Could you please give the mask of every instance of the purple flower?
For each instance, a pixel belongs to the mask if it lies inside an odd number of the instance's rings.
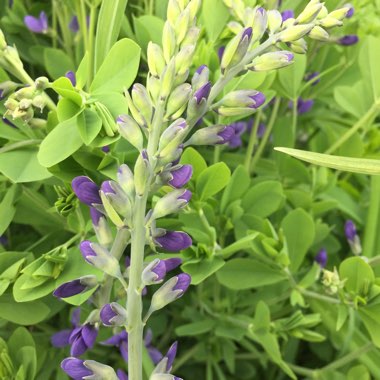
[[[85,240],[80,243],[80,250],[84,259],[88,262],[89,262],[87,259],[88,256],[95,256],[97,255],[95,251],[93,250],[91,241]]]
[[[72,332],[69,338],[69,342],[71,345],[71,352],[70,350],[71,355],[76,357],[81,355],[94,346],[97,337],[98,331],[95,326],[87,323],[82,326],[76,327]]]
[[[109,153],[110,151],[110,150],[109,146],[104,146],[100,149],[105,153]]]
[[[68,71],[67,73],[66,71],[65,77],[68,78],[74,87],[76,86],[76,76],[74,72],[72,71]]]
[[[252,27],[247,27],[249,28],[246,28],[242,34],[241,39],[242,41],[246,36],[248,40],[250,40],[252,36]],[[262,13],[264,12],[263,8],[258,8],[257,10],[261,12]]]
[[[8,239],[5,235],[1,235],[0,238],[0,245],[5,246],[9,245],[8,244]]]
[[[180,167],[176,168],[170,172],[171,178],[168,182],[172,187],[176,188],[180,188],[184,186],[190,179],[192,175],[193,171],[192,166],[190,165],[181,165]]]
[[[207,99],[210,93],[212,85],[209,81],[203,85],[197,90],[195,91],[194,96],[196,100],[197,104],[201,104],[199,103],[203,100],[201,99]]]
[[[225,126],[221,131],[217,133],[217,137],[218,136],[222,139],[219,141],[215,143],[219,145],[229,142],[231,138],[233,138],[235,135],[235,130],[233,127],[229,126]]]
[[[257,131],[257,136],[259,139],[263,137],[266,131],[266,125],[263,123],[259,123],[259,125]]]
[[[88,275],[89,276],[84,276],[80,278],[64,283],[57,288],[53,293],[54,296],[60,298],[65,298],[73,296],[81,293],[92,288],[97,285],[97,281],[96,276]]]
[[[84,365],[84,361],[76,358],[74,357],[71,357],[64,359],[61,364],[61,368],[65,371],[67,375],[69,375],[72,379],[76,380],[80,380],[84,378],[85,377],[93,375],[93,372]]]
[[[29,30],[35,33],[46,33],[48,30],[48,21],[46,13],[42,11],[37,19],[35,16],[28,15],[24,17],[24,23]]]
[[[190,190],[185,190],[182,195],[181,194],[178,198],[178,200],[185,200],[187,204],[189,202],[192,196],[192,194]]]
[[[230,148],[234,148],[239,147],[242,145],[241,135],[245,132],[247,128],[247,124],[244,122],[236,122],[231,124],[228,126],[234,128],[234,134],[228,141],[228,145]]]
[[[182,264],[182,259],[178,258],[169,258],[171,259],[167,259],[163,260],[164,263],[166,268],[166,272],[172,271],[173,270],[178,267],[178,266]]]
[[[63,330],[60,331],[51,336],[51,343],[54,347],[61,348],[66,346],[70,344],[69,341],[70,336],[74,328],[78,327],[80,322],[80,309],[79,307],[75,309],[74,308],[71,319],[72,328]]]
[[[356,35],[346,35],[340,38],[339,38],[337,42],[341,45],[344,46],[350,46],[356,44],[359,40],[358,36]]]
[[[354,241],[355,237],[357,234],[356,226],[352,220],[347,220],[344,227],[345,233],[347,240],[352,241]]]
[[[192,240],[189,235],[184,232],[176,231],[166,231],[164,235],[154,238],[155,243],[165,250],[171,252],[177,252],[186,249],[192,245]]]
[[[323,268],[325,267],[327,263],[328,257],[326,249],[321,249],[316,255],[314,260],[319,264],[321,268]]]
[[[351,5],[347,13],[346,14],[346,18],[351,18],[354,14],[354,7],[352,6]]]
[[[248,106],[251,108],[258,108],[264,103],[266,99],[264,94],[260,92],[258,92],[254,95],[249,96],[250,99],[253,100],[254,103]]]
[[[79,24],[78,19],[76,15],[74,15],[71,20],[69,24],[69,28],[73,33],[77,33],[79,30]]]
[[[157,364],[163,357],[162,353],[156,348],[152,345],[152,342],[153,334],[151,329],[147,329],[144,339],[144,344],[147,349],[150,356],[154,364]]]
[[[300,115],[306,113],[311,109],[314,104],[314,100],[310,99],[309,100],[305,100],[301,98],[298,98],[297,103],[297,113]],[[289,104],[289,108],[293,108],[293,101],[290,101]]]
[[[89,206],[96,204],[102,204],[102,202],[99,193],[99,187],[88,177],[84,176],[80,176],[74,178],[72,182],[72,187],[74,192],[80,201],[85,204]]]
[[[106,194],[116,194],[116,193],[112,186],[112,182],[110,181],[104,181],[101,186],[101,190]]]
[[[293,10],[284,10],[281,14],[282,16],[282,20],[283,22],[287,20],[288,19],[293,18],[295,17],[294,12]]]
[[[166,359],[167,357],[167,363],[166,368],[167,372],[170,372],[171,369],[177,353],[178,343],[176,342],[174,342],[169,349],[165,356]]]
[[[203,70],[206,69],[207,69],[207,65],[204,65],[204,64],[200,66],[196,69],[196,73],[200,75],[201,73],[202,75]]]
[[[117,375],[119,380],[128,380],[128,376],[123,370],[119,369],[117,371]]]
[[[307,82],[312,81],[312,84],[310,85],[314,85],[313,86],[319,83],[320,81],[321,80],[317,77],[319,77],[320,73],[318,72],[313,72],[309,74],[305,77],[305,79]],[[315,79],[313,78],[318,78],[318,79],[313,80]]]
[[[115,302],[113,302],[109,304],[105,304],[102,308],[100,312],[100,317],[104,325],[109,326],[121,326],[126,324],[126,322],[127,316],[126,311],[122,306]]]
[[[185,273],[182,273],[177,276],[177,282],[173,288],[172,290],[174,291],[178,290],[182,292],[176,297],[179,298],[185,293],[189,286],[191,282],[191,277],[189,274]]]
[[[105,345],[114,346],[118,347],[123,358],[127,363],[128,361],[128,334],[124,329],[123,331],[115,335],[114,335],[105,341],[104,340],[101,344]]]
[[[90,214],[92,222],[94,226],[98,226],[101,217],[104,217],[104,215],[99,211],[95,208],[94,207],[90,207]]]

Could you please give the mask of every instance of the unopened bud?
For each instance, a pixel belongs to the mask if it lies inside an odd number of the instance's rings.
[[[288,66],[293,63],[294,55],[293,53],[286,51],[278,51],[276,52],[270,52],[262,55],[255,59],[251,64],[247,66],[250,70],[257,71],[265,71],[277,69]]]
[[[281,13],[277,10],[271,10],[267,12],[268,20],[268,25],[269,29],[272,34],[277,32],[280,28],[282,24],[282,17]]]
[[[335,10],[329,13],[328,17],[331,17],[337,19],[341,21],[345,18],[346,18],[350,11],[353,10],[352,6],[345,6],[345,7]]]
[[[161,75],[165,67],[165,61],[162,49],[160,46],[152,42],[149,42],[147,49],[147,55],[149,71],[151,72],[153,76],[158,77]]]
[[[174,58],[170,60],[170,61],[163,73],[162,76],[161,88],[160,97],[163,100],[167,98],[170,94],[172,90],[174,84],[175,78],[175,62]]]
[[[35,80],[35,85],[36,89],[40,90],[44,90],[49,87],[49,83],[50,83],[48,78],[46,77],[40,77]]]
[[[176,71],[177,75],[183,75],[189,68],[191,64],[192,60],[195,50],[195,45],[188,45],[184,47],[183,47],[176,56],[175,59],[175,63]]]
[[[227,142],[235,135],[235,131],[233,127],[221,125],[216,125],[197,130],[185,144],[185,146],[194,145],[206,145],[223,144]]]
[[[178,145],[182,142],[184,137],[186,134],[188,129],[188,125],[185,120],[181,118],[175,121],[164,130],[160,137],[158,151],[162,151],[166,146],[174,142]]]
[[[143,146],[143,136],[141,130],[139,126],[133,118],[128,115],[120,115],[117,119],[117,124],[119,127],[120,134],[137,149],[141,150]]]
[[[168,63],[172,58],[174,54],[176,46],[176,38],[174,30],[171,26],[169,22],[167,21],[164,26],[163,31],[162,38],[163,54],[166,62]]]
[[[130,199],[133,199],[135,193],[134,176],[130,168],[126,164],[122,164],[119,168],[117,174],[118,183],[126,194]]]
[[[186,206],[190,200],[192,193],[188,190],[179,189],[175,189],[170,192],[159,199],[155,205],[150,218],[155,219],[161,218],[170,214],[178,212]]]
[[[303,24],[313,22],[317,17],[322,7],[324,5],[318,2],[312,3],[314,2],[310,2],[305,8],[303,12],[298,16],[296,20],[299,24]]]
[[[210,71],[206,65],[200,65],[202,66],[198,67],[193,76],[191,82],[193,90],[195,91],[197,90],[204,85],[209,82],[209,75]]]
[[[150,173],[150,166],[147,153],[145,150],[142,150],[137,159],[136,162],[134,169],[134,174],[135,190],[138,195],[140,195],[144,194],[147,183]]]
[[[41,113],[42,112],[44,107],[46,106],[46,102],[44,97],[42,95],[39,95],[35,96],[32,102],[33,106],[40,109]]]
[[[198,39],[200,33],[200,29],[198,27],[194,26],[189,29],[183,41],[182,42],[181,46],[191,45],[195,45]]]
[[[190,20],[190,14],[188,9],[185,9],[180,15],[177,21],[176,20],[175,29],[176,41],[179,46],[184,39],[186,35],[189,28]]]
[[[174,27],[181,13],[181,9],[179,5],[178,0],[169,0],[167,7],[167,19],[171,25],[173,27]]]
[[[191,94],[192,90],[192,88],[190,84],[186,83],[184,83],[173,90],[168,99],[167,106],[167,111],[166,116],[168,117],[172,115],[185,106],[186,106]]]
[[[279,37],[282,42],[291,42],[296,41],[304,36],[309,33],[314,26],[314,24],[306,24],[304,25],[300,25],[292,26],[288,28],[279,34]]]
[[[3,33],[1,29],[0,30],[0,50],[2,50],[6,49],[7,45],[4,34]]]
[[[146,89],[143,85],[139,84],[134,84],[132,90],[132,99],[137,109],[147,122],[150,124],[152,116],[153,110],[152,104],[148,93]]]
[[[315,26],[310,32],[308,36],[312,39],[320,41],[328,41],[329,39],[329,35],[324,29],[319,26]]]
[[[109,304],[105,304],[102,308],[100,312],[100,318],[104,325],[107,326],[122,326],[126,325],[127,321],[127,313],[125,309],[119,304],[115,302],[113,302]]]
[[[290,47],[293,52],[299,54],[305,54],[307,51],[307,45],[306,41],[302,38],[294,42],[290,43]]]
[[[253,24],[252,31],[252,39],[253,41],[257,41],[261,39],[267,28],[268,22],[268,18],[267,13],[264,8],[260,7],[256,8],[254,16],[252,26]]]
[[[141,276],[143,285],[148,285],[157,284],[162,282],[166,274],[166,268],[165,263],[164,261],[159,259],[155,259],[147,265],[143,271]]]
[[[343,24],[343,22],[333,17],[332,16],[331,18],[329,14],[327,17],[321,20],[320,21],[320,25],[325,28],[327,29],[338,26],[342,26]]]

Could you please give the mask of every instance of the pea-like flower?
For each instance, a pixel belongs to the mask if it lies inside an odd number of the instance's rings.
[[[68,71],[67,73],[66,71],[65,77],[69,79],[71,83],[75,88],[76,84],[76,76],[74,72],[72,71]]]
[[[109,326],[122,326],[126,324],[127,318],[127,313],[125,309],[119,304],[115,302],[113,302],[109,304],[105,304],[102,308],[100,312],[100,317],[104,325]]]
[[[314,259],[320,266],[322,268],[324,268],[325,267],[327,263],[328,257],[326,249],[321,249],[317,254]]]
[[[181,231],[166,231],[160,236],[154,237],[154,241],[156,245],[166,251],[173,252],[178,252],[182,250],[186,249],[192,245],[192,240],[190,236],[186,233]]]
[[[174,167],[170,172],[170,177],[171,177],[168,181],[169,185],[175,188],[181,188],[188,183],[188,182],[191,178],[193,171],[193,169],[191,165],[181,165],[177,167]]]
[[[87,360],[83,361],[74,357],[70,357],[63,360],[61,364],[61,368],[73,379],[75,380],[90,379],[90,378],[94,379],[121,380],[116,374],[114,370],[110,366],[102,364],[93,360]]]
[[[65,298],[73,296],[84,292],[93,288],[98,285],[97,277],[93,275],[87,275],[71,281],[64,283],[57,288],[53,293],[54,296],[60,298]]]
[[[356,35],[345,35],[337,40],[338,44],[342,45],[343,46],[350,46],[355,44],[358,43],[359,39],[360,38]]]
[[[98,329],[92,324],[87,323],[82,326],[75,328],[72,332],[69,338],[69,342],[71,345],[71,352],[70,350],[71,355],[76,357],[81,355],[94,346],[98,333]]]
[[[352,251],[355,255],[360,255],[362,251],[361,243],[359,235],[358,236],[357,231],[355,223],[351,220],[347,220],[344,227],[345,235]]]
[[[72,188],[74,192],[80,201],[85,204],[89,206],[98,205],[102,204],[102,202],[99,193],[99,186],[94,183],[89,177],[83,176],[78,176],[73,179],[72,184]]]
[[[46,13],[42,11],[39,16],[38,18],[30,15],[25,16],[24,19],[24,23],[29,30],[35,33],[40,33],[44,34],[47,33],[48,29],[48,19]]]
[[[294,18],[295,16],[294,11],[289,9],[288,10],[284,10],[281,14],[282,16],[282,20],[283,22],[291,18]]]

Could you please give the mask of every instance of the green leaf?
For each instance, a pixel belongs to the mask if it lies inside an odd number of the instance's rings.
[[[201,201],[205,201],[223,189],[228,183],[231,175],[230,170],[224,162],[220,162],[213,165],[204,170],[199,176],[197,180],[196,187],[197,193]]]
[[[150,40],[151,41],[161,46],[162,40],[162,33],[164,25],[164,21],[160,18],[155,16],[149,15],[145,15],[133,19],[134,27],[137,40],[143,51],[145,51]]]
[[[111,49],[114,43],[116,42],[119,35],[122,22],[125,15],[125,9],[129,0],[116,0],[112,1],[105,1],[101,2],[101,6],[98,18],[95,42],[95,71],[97,71],[105,59],[108,53]]]
[[[53,82],[52,87],[56,92],[64,98],[69,100],[78,105],[78,106],[82,106],[83,101],[82,97],[74,88],[71,82],[68,78],[64,77],[62,77]]]
[[[376,175],[380,175],[380,160],[367,159],[346,157],[342,157],[318,153],[289,148],[276,147],[275,150],[279,151],[292,156],[299,159],[313,164],[340,170],[345,171],[364,174]]]
[[[50,48],[44,48],[44,64],[49,75],[54,79],[64,76],[67,71],[75,70],[75,66],[73,62],[69,56],[60,49]]]
[[[48,134],[42,142],[37,156],[40,164],[46,167],[50,167],[66,159],[81,147],[83,143],[78,128],[77,116],[72,117],[72,118],[60,123]]]
[[[315,234],[315,228],[313,219],[309,214],[302,209],[298,208],[289,212],[283,220],[281,224],[286,240],[288,250],[288,254],[291,262],[290,266],[293,271],[296,271],[301,265],[308,250],[313,243]]]
[[[37,158],[38,154],[38,150],[35,148],[21,148],[23,149],[14,150],[3,153],[0,154],[0,172],[15,183],[22,183],[38,181],[51,177],[51,173],[44,167],[40,164]]]
[[[371,84],[372,88],[373,97],[375,101],[380,99],[380,70],[379,72],[380,52],[378,48],[380,42],[380,38],[373,36],[366,36],[365,40],[362,45],[358,59],[361,73],[365,82]]]
[[[372,341],[376,346],[376,347],[380,348],[380,322],[379,318],[380,312],[380,303],[376,304],[370,305],[364,307],[360,307],[358,311],[361,318],[365,326],[371,337]]]
[[[214,320],[209,319],[207,320],[199,321],[180,326],[175,329],[175,333],[179,336],[194,336],[198,335],[203,334],[210,331],[214,328],[215,324]]]
[[[124,38],[113,45],[96,74],[90,88],[91,91],[94,95],[107,92],[121,92],[125,89],[128,89],[136,77],[140,59],[140,47],[130,39]]]
[[[213,258],[205,260],[194,262],[189,261],[183,264],[181,268],[185,272],[191,275],[191,282],[193,285],[197,285],[204,281],[207,278],[216,272],[225,265],[225,261],[221,258],[217,257],[213,257]]]
[[[188,164],[192,165],[193,169],[193,173],[192,178],[193,180],[197,180],[197,179],[202,172],[207,168],[207,164],[205,160],[200,153],[197,152],[194,148],[190,147],[185,150],[186,151],[182,154],[180,163],[183,164]]]
[[[89,145],[96,138],[100,131],[102,127],[102,121],[96,112],[88,108],[86,108],[78,117],[77,121],[78,125],[79,133],[84,144]]]
[[[216,41],[224,28],[230,16],[228,9],[223,3],[222,1],[216,0],[204,0],[202,3],[202,19],[208,36],[211,41]]]
[[[361,257],[350,257],[342,262],[339,267],[339,274],[342,281],[346,280],[345,285],[344,283],[345,288],[348,292],[352,292],[358,295],[364,295],[368,294],[369,289],[375,279],[374,273],[370,265],[364,261]]]
[[[268,266],[268,265],[252,259],[237,258],[229,261],[218,271],[216,275],[219,282],[223,285],[231,289],[238,290],[256,288],[280,282],[286,279],[285,274],[279,269]]]
[[[16,193],[17,186],[13,185],[6,191],[5,195],[0,204],[0,216],[1,214],[0,223],[0,235],[2,235],[6,230],[12,221],[15,213],[16,212],[16,208],[14,206],[14,201]],[[2,269],[5,270],[6,268]]]
[[[369,372],[367,368],[362,364],[360,364],[350,369],[347,374],[347,380],[371,380],[371,377]]]
[[[285,200],[285,196],[283,192],[282,184],[277,181],[264,181],[257,184],[248,191],[244,196],[242,200],[242,206],[247,214],[252,214],[259,217],[265,218],[272,214],[279,209]]]
[[[50,308],[41,301],[25,302],[20,303],[16,302],[10,294],[5,294],[0,297],[0,317],[8,321],[21,325],[31,325],[39,323],[43,320],[48,316],[50,312]]]
[[[230,203],[242,197],[244,193],[248,190],[250,183],[250,178],[248,173],[244,166],[240,165],[234,171],[228,184],[223,193],[221,201],[220,209],[222,213]]]

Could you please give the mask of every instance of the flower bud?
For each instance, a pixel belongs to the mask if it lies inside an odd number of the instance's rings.
[[[178,110],[182,109],[186,106],[191,94],[192,90],[191,85],[187,83],[184,83],[173,90],[168,99],[167,106],[167,110],[166,117],[168,117],[172,115],[178,111]]]
[[[166,147],[170,144],[178,145],[182,142],[186,135],[188,130],[188,125],[184,119],[180,118],[174,122],[165,129],[161,135],[159,142],[158,151],[161,152]]]
[[[286,29],[279,34],[279,37],[282,42],[292,42],[297,40],[309,33],[314,26],[314,24],[307,24],[303,25],[300,25],[292,26]]]
[[[76,85],[76,76],[74,72],[72,71],[68,71],[67,73],[66,71],[65,77],[69,79],[73,87],[77,86]]]
[[[58,288],[57,287],[53,293],[54,296],[60,298],[65,298],[73,296],[84,292],[98,286],[98,282],[96,276],[92,275],[83,276],[77,279],[61,284]]]
[[[122,215],[125,219],[131,217],[132,211],[130,202],[127,196],[121,187],[117,182],[113,181],[104,181],[101,186],[101,191],[111,204],[118,214]]]
[[[127,311],[119,304],[115,302],[113,302],[109,304],[105,304],[102,308],[100,312],[100,318],[104,325],[109,326],[123,326],[127,324]]]
[[[126,194],[130,199],[133,199],[135,194],[134,177],[134,176],[130,168],[126,164],[122,164],[119,168],[117,174],[118,183]]]
[[[103,213],[99,212],[96,208],[92,207],[90,207],[90,213],[94,230],[96,234],[98,242],[102,245],[107,247],[108,246],[113,242],[113,238],[111,230],[109,226],[106,218]]]
[[[148,157],[146,150],[142,150],[137,159],[136,162],[134,169],[134,174],[135,190],[138,195],[142,195],[145,191],[145,189],[147,185],[147,181],[150,175],[150,165]]]
[[[49,88],[50,83],[48,78],[44,76],[40,77],[38,77],[34,82],[35,88],[38,90],[44,90],[48,88]]]
[[[315,26],[310,32],[308,36],[312,39],[320,41],[328,41],[329,39],[329,34],[322,28],[318,26]]]
[[[93,375],[92,379],[96,380],[97,379],[102,380],[100,379],[115,380],[119,380],[113,368],[107,365],[105,365],[93,360],[85,360],[83,364],[86,367],[92,371]],[[91,380],[91,377],[87,378]]]
[[[323,270],[323,274],[322,283],[325,286],[326,290],[329,294],[334,294],[338,293],[339,290],[343,288],[344,284],[344,281],[341,281],[338,273],[335,267],[333,271]]]
[[[339,20],[341,21],[345,18],[347,17],[350,18],[353,14],[353,7],[349,5],[347,5],[343,7],[335,10],[329,13],[328,16]]]
[[[220,102],[222,106],[229,107],[246,107],[255,109],[260,107],[265,101],[265,96],[261,92],[254,90],[236,90],[238,91],[233,91],[224,96]],[[291,52],[286,54],[288,54],[292,56]],[[269,59],[272,57],[270,55]],[[263,59],[265,62],[265,57]],[[278,58],[282,55],[279,55]]]
[[[304,24],[312,22],[316,19],[319,13],[322,8],[323,4],[319,3],[319,1],[313,2],[312,0],[305,8],[297,18],[296,21],[300,24]]]
[[[128,115],[120,115],[117,119],[117,123],[121,135],[137,149],[141,150],[143,146],[143,135],[141,130],[139,126],[133,118]]]
[[[159,78],[152,75],[148,75],[147,80],[147,89],[150,95],[153,102],[156,102],[159,98],[161,87],[161,82]]]
[[[167,99],[171,92],[175,81],[175,62],[174,58],[170,60],[170,61],[166,67],[162,75],[161,87],[160,98],[163,100]]]
[[[362,250],[360,238],[357,233],[356,227],[353,221],[351,220],[347,220],[344,227],[346,237],[352,251],[355,255],[360,255],[362,252]]]
[[[166,274],[166,267],[164,261],[159,259],[154,259],[153,261],[148,264],[145,268],[142,273],[142,282],[144,286],[161,283],[163,280]]]
[[[342,45],[343,46],[350,46],[356,44],[359,40],[358,36],[356,35],[345,35],[337,40],[338,44]]]
[[[245,56],[251,41],[252,37],[252,28],[250,27],[244,29],[229,42],[226,47],[222,58],[221,65],[221,69],[223,73],[227,69],[232,67],[239,63]]]
[[[314,259],[320,266],[322,268],[324,268],[326,266],[328,258],[327,252],[325,249],[321,249],[317,254]]]
[[[168,351],[163,358],[162,358],[153,371],[152,375],[160,374],[165,373],[169,373],[172,369],[175,358],[177,353],[178,343],[174,342],[170,347]]]
[[[165,60],[168,64],[174,55],[176,47],[176,38],[174,30],[168,21],[166,22],[165,22],[162,35],[162,39],[163,53]]]
[[[153,76],[158,77],[160,77],[165,67],[165,60],[163,54],[162,48],[157,44],[154,43],[150,41],[147,48],[147,54],[148,64],[149,70]]]
[[[0,30],[0,51],[1,51],[7,48],[7,44],[5,38],[5,37],[1,29]]]
[[[46,34],[48,30],[48,19],[46,13],[42,11],[39,16],[38,18],[28,15],[24,17],[24,23],[25,25],[31,32],[38,33]]]
[[[188,45],[184,47],[183,47],[176,56],[175,59],[175,66],[177,75],[181,76],[185,74],[189,68],[191,64],[195,51],[195,45]]]
[[[161,309],[170,303],[183,296],[190,284],[191,280],[190,274],[182,273],[172,278],[166,282],[153,294],[151,302],[150,311],[153,312]]]
[[[37,108],[42,112],[45,106],[46,106],[46,102],[45,98],[41,95],[36,95],[32,101],[32,105]]]
[[[190,191],[181,189],[177,189],[168,193],[158,200],[153,209],[150,219],[158,219],[170,214],[175,213],[186,207],[192,195]]]
[[[235,35],[241,32],[243,28],[243,27],[239,22],[235,21],[232,21],[227,24],[228,29]]]
[[[306,41],[302,38],[300,40],[294,41],[289,45],[291,49],[294,53],[301,54],[305,54],[307,51],[307,45]]]
[[[234,135],[235,133],[233,128],[229,126],[219,125],[215,125],[197,130],[185,144],[185,146],[194,145],[205,145],[224,144],[230,140]]]
[[[188,10],[189,8],[190,16],[190,20],[193,20],[196,16],[200,8],[202,1],[203,0],[191,0],[187,6]]]
[[[102,203],[99,193],[99,187],[88,177],[84,176],[80,176],[74,178],[72,182],[72,188],[74,192],[80,201],[85,204],[89,206],[97,205],[101,205]]]
[[[184,380],[174,375],[167,373],[155,373],[150,376],[149,380]]]
[[[198,89],[204,85],[209,82],[209,75],[210,71],[206,65],[200,65],[202,66],[198,67],[194,74],[192,78],[191,84],[194,91],[198,90]]]
[[[178,167],[176,167],[170,171],[170,176],[168,182],[169,185],[175,188],[182,188],[191,178],[193,171],[193,169],[191,165],[181,165]]]
[[[110,254],[107,250],[98,244],[91,242],[86,240],[80,243],[80,248],[82,255],[87,262],[92,265],[109,275],[117,278],[121,277],[120,267],[118,262],[115,257]]]
[[[268,22],[267,12],[266,12],[264,8],[258,6],[255,10],[255,15],[254,13],[253,21],[251,25],[253,25],[252,30],[252,41],[257,41],[261,39],[267,28]]]
[[[351,18],[354,14],[354,8],[352,4],[347,4],[344,6],[349,8],[347,12],[345,17],[347,18]]]
[[[154,243],[159,247],[166,251],[171,252],[178,252],[182,250],[186,249],[192,245],[192,240],[189,235],[184,232],[178,231],[168,231],[164,230],[163,234],[159,236],[154,236]]]
[[[149,124],[150,124],[152,117],[153,110],[152,103],[150,99],[149,95],[146,89],[143,85],[137,83],[133,85],[132,92],[132,99],[134,104],[136,108],[139,112],[144,118],[147,122]]]
[[[270,10],[267,12],[268,20],[268,25],[269,29],[272,34],[277,32],[281,27],[282,23],[282,17],[281,13],[277,10]]]
[[[74,379],[82,379],[89,376],[93,376],[94,374],[92,370],[91,370],[86,366],[85,365],[83,360],[74,357],[71,357],[64,359],[61,364],[61,367],[65,373],[69,376]]]
[[[184,39],[189,28],[190,22],[190,13],[188,9],[185,9],[180,15],[176,21],[174,31],[175,29],[176,41],[179,46],[183,40]]]
[[[86,351],[94,346],[98,333],[98,329],[94,325],[90,323],[85,323],[83,326],[79,326],[74,329],[70,335],[69,340],[69,344],[71,344],[71,348],[70,352],[72,356],[79,356],[85,353]]]
[[[342,26],[343,24],[343,22],[342,21],[328,15],[328,16],[320,20],[320,25],[326,29],[338,26]]]
[[[11,93],[15,91],[19,85],[17,83],[8,80],[1,83],[0,84],[0,91],[1,93],[0,98],[2,99],[7,96]]]
[[[288,66],[293,63],[294,55],[293,53],[286,51],[277,51],[275,52],[270,52],[262,55],[253,60],[253,62],[247,67],[251,70],[256,71],[265,71],[277,69]]]
[[[167,19],[171,25],[172,26],[174,27],[181,13],[181,10],[178,0],[169,0],[167,7]]]
[[[200,29],[198,27],[194,26],[190,28],[189,29],[183,41],[182,42],[181,46],[191,45],[195,45],[198,39],[200,33]]]
[[[134,120],[138,123],[140,127],[146,127],[148,126],[148,122],[139,111],[134,104],[130,95],[126,90],[124,94],[128,105],[128,110],[132,116]]]

